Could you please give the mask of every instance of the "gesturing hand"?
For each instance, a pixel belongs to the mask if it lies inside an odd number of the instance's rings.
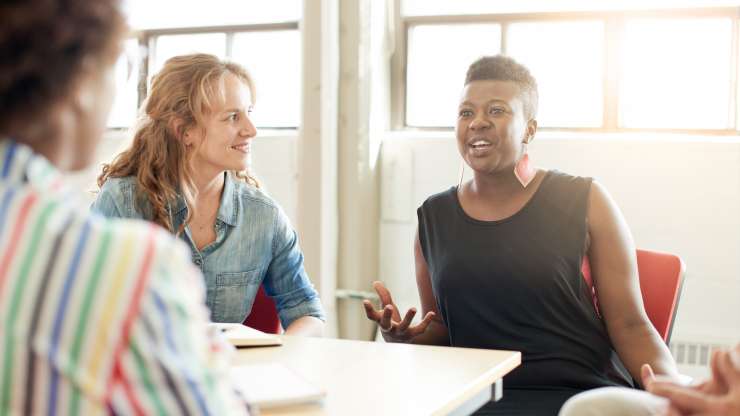
[[[714,351],[711,362],[712,374],[709,380],[699,385],[687,387],[668,382],[654,380],[645,387],[652,393],[667,398],[670,403],[667,415],[740,415],[740,344],[734,350],[724,351]]]
[[[411,325],[412,320],[416,313],[416,308],[409,308],[402,321],[398,309],[392,300],[391,295],[387,288],[381,282],[377,281],[373,283],[375,290],[379,296],[382,307],[380,310],[375,310],[371,302],[367,300],[362,301],[368,319],[375,321],[379,326],[384,339],[389,342],[408,342],[425,331],[435,315],[434,312],[429,311],[418,325]]]

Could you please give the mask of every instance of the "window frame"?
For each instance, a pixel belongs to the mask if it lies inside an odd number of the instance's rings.
[[[147,96],[149,83],[152,75],[149,70],[150,62],[156,57],[156,40],[158,36],[179,35],[195,35],[213,33],[222,33],[226,35],[226,55],[229,60],[232,53],[234,35],[241,33],[251,32],[282,31],[296,31],[301,35],[301,28],[298,21],[290,21],[286,22],[262,23],[240,25],[231,25],[196,27],[186,27],[155,29],[147,29],[136,32],[131,38],[137,38],[140,50],[146,51],[140,59],[137,87],[137,112]],[[274,126],[260,126],[260,129],[271,130],[296,131],[300,128],[300,123],[294,127]],[[114,127],[107,130],[125,130],[129,127]]]
[[[740,44],[740,7],[665,8],[661,9],[602,11],[500,13],[445,15],[423,15],[403,16],[401,1],[395,1],[392,12],[394,17],[395,49],[391,57],[391,129],[398,131],[451,131],[453,127],[424,127],[408,126],[406,118],[406,87],[409,31],[415,26],[424,25],[488,23],[501,25],[501,53],[506,55],[509,24],[513,23],[578,21],[582,20],[603,21],[605,29],[603,112],[601,128],[583,127],[539,127],[544,131],[565,131],[595,133],[623,133],[648,132],[719,136],[740,136],[740,115],[738,109],[738,76],[738,60]],[[729,127],[724,129],[619,128],[619,91],[621,80],[618,68],[622,37],[626,20],[635,18],[675,19],[726,18],[731,19],[731,52],[730,62],[729,109]]]

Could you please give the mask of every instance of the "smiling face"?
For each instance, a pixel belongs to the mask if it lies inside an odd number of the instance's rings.
[[[493,174],[505,171],[512,172],[515,164],[521,156],[523,142],[529,142],[536,132],[536,120],[525,120],[524,103],[519,86],[512,81],[489,80],[476,80],[468,83],[464,88],[458,110],[456,133],[458,149],[465,162],[477,173]]]
[[[223,90],[221,96],[216,98],[210,112],[206,114],[203,125],[188,130],[185,136],[186,145],[191,146],[196,150],[192,160],[193,169],[201,175],[208,176],[215,176],[227,170],[242,171],[248,168],[250,158],[251,142],[258,132],[250,119],[252,108],[252,97],[248,86],[242,80],[228,72],[223,79]]]

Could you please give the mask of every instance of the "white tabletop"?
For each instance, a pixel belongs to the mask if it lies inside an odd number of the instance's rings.
[[[324,387],[328,393],[322,403],[262,410],[262,415],[433,415],[468,414],[492,398],[492,386],[521,363],[520,352],[491,350],[410,345],[333,339],[283,336],[283,346],[247,348],[238,350],[235,364],[279,362],[309,381]]]

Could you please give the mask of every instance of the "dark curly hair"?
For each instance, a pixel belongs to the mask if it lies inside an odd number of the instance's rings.
[[[112,61],[118,49],[119,41],[127,29],[126,21],[121,9],[120,0],[0,0],[0,133],[9,134],[14,127],[25,126],[33,120],[39,120],[55,102],[71,93],[79,76],[83,73],[86,67],[85,60],[96,66],[108,59]]]
[[[509,81],[518,85],[521,93],[524,98],[524,111],[527,118],[532,119],[536,117],[538,105],[538,91],[536,79],[531,74],[529,70],[523,65],[511,58],[503,55],[481,57],[470,65],[466,73],[465,85],[473,81],[485,80]]]

